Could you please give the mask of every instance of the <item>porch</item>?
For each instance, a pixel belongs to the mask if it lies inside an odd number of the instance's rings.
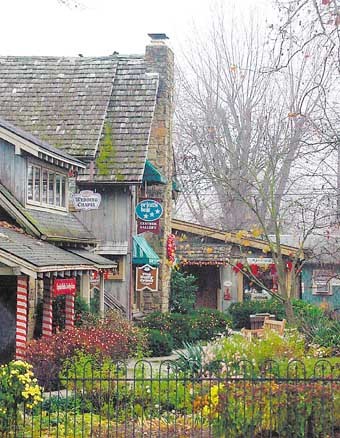
[[[98,272],[100,277],[100,310],[104,311],[104,275],[107,270],[114,268],[114,263],[102,257],[85,250],[81,250],[81,255],[71,252],[25,234],[23,230],[7,223],[1,222],[0,227],[0,362],[6,362],[14,356],[18,359],[23,359],[25,355],[25,349],[27,341],[33,338],[34,332],[40,332],[42,336],[48,337],[52,335],[53,303],[57,296],[65,295],[65,328],[68,329],[74,326],[74,310],[75,294],[80,294],[88,303],[90,287],[89,281],[91,272]],[[37,310],[38,304],[42,304],[42,322],[37,321]]]

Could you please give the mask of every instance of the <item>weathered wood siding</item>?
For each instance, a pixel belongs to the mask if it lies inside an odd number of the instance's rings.
[[[329,295],[313,294],[312,281],[313,270],[313,266],[307,264],[303,267],[302,276],[303,289],[302,298],[303,300],[313,304],[318,305],[325,302],[332,308],[337,308],[336,309],[340,308],[340,287],[334,287],[334,291],[333,295]],[[338,267],[338,272],[340,272],[340,267]]]
[[[108,246],[113,242],[128,242],[128,253],[125,257],[125,271],[124,280],[113,280],[105,281],[105,290],[111,294],[127,309],[129,305],[131,258],[131,241],[133,233],[131,227],[131,215],[134,214],[131,210],[131,203],[132,203],[130,191],[128,187],[111,186],[110,188],[98,188],[97,192],[101,194],[102,198],[101,203],[98,210],[84,211],[76,213],[79,218],[95,235],[98,240],[100,246]]]
[[[15,147],[11,144],[1,139],[0,140],[0,182],[23,204],[25,203],[26,183],[26,157],[21,155],[15,155]]]
[[[111,188],[101,189],[97,189],[97,192],[101,194],[102,198],[101,203],[98,210],[82,211],[77,213],[79,218],[89,229],[93,231],[95,235],[101,243],[116,241],[127,241],[131,235],[130,227],[131,207],[131,200],[128,188],[112,187]]]

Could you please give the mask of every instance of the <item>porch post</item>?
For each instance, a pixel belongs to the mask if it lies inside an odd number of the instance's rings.
[[[238,272],[237,275],[237,302],[243,302],[243,276],[242,272]]]
[[[65,298],[65,329],[68,330],[72,329],[74,326],[74,316],[75,318],[74,311],[74,295],[66,295]]]
[[[100,274],[100,286],[99,303],[99,308],[100,314],[103,318],[105,309],[104,306],[104,274],[102,271]]]
[[[52,309],[53,285],[53,276],[48,281],[44,282],[44,289],[43,308],[42,331],[42,337],[48,337],[52,336],[52,313],[53,307]]]
[[[87,271],[86,273],[84,272],[82,276],[80,278],[80,292],[82,297],[89,306],[90,304],[90,275]]]
[[[16,360],[21,360],[25,358],[25,354],[27,338],[27,328],[28,312],[27,308],[28,304],[28,293],[27,276],[17,276],[17,295],[16,318],[16,337],[15,354]]]

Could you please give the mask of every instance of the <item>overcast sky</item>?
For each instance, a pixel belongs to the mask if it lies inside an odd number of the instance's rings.
[[[185,39],[192,29],[194,22],[196,27],[204,29],[214,11],[215,0],[79,0],[84,6],[79,8],[68,8],[62,5],[56,0],[1,0],[0,55],[43,55],[76,56],[80,53],[85,56],[102,55],[108,55],[115,51],[122,53],[143,53],[145,46],[149,40],[146,34],[152,32],[166,32],[171,39],[170,44],[176,50],[180,45],[185,45]],[[255,5],[258,10],[267,11],[270,0],[235,0],[236,7],[242,14]],[[234,0],[222,0],[227,12],[233,7]]]

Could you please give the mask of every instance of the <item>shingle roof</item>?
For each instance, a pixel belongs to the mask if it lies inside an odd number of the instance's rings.
[[[93,172],[99,180],[123,182],[141,182],[148,148],[148,142],[158,87],[158,75],[146,73],[143,56],[109,56],[97,58],[14,57],[0,57],[0,115],[11,122],[72,155],[84,159],[91,160],[95,159],[99,143],[101,145],[96,159],[97,167]],[[105,144],[105,130],[111,138],[110,158],[104,167],[99,165],[100,154]]]
[[[55,213],[48,211],[43,211],[24,208],[14,196],[0,183],[0,206],[23,227],[39,237],[43,234],[47,240],[61,241],[86,242],[90,243],[95,241],[95,237],[78,219],[75,215],[69,212],[61,213]]]
[[[43,141],[35,136],[12,124],[0,117],[0,127],[37,146],[39,151],[39,152],[43,152],[48,155],[50,153],[62,160],[65,160],[72,165],[78,166],[82,168],[84,167],[84,163],[74,158],[62,150],[56,148],[52,146],[48,143]]]
[[[15,229],[5,227],[0,225],[0,250],[4,252],[19,258],[37,267],[58,266],[62,267],[63,266],[73,266],[93,266],[93,263],[85,259],[46,242],[41,241]]]
[[[198,263],[202,264],[207,263],[225,264],[231,256],[232,246],[231,244],[216,244],[212,243],[206,244],[201,243],[199,244],[184,242],[186,243],[176,243],[176,256],[178,257],[181,264],[194,264]]]
[[[0,100],[1,114],[4,118],[69,153],[74,156],[83,157],[93,157],[105,115],[111,92],[117,61],[114,57],[93,58],[23,57],[0,57]]]

